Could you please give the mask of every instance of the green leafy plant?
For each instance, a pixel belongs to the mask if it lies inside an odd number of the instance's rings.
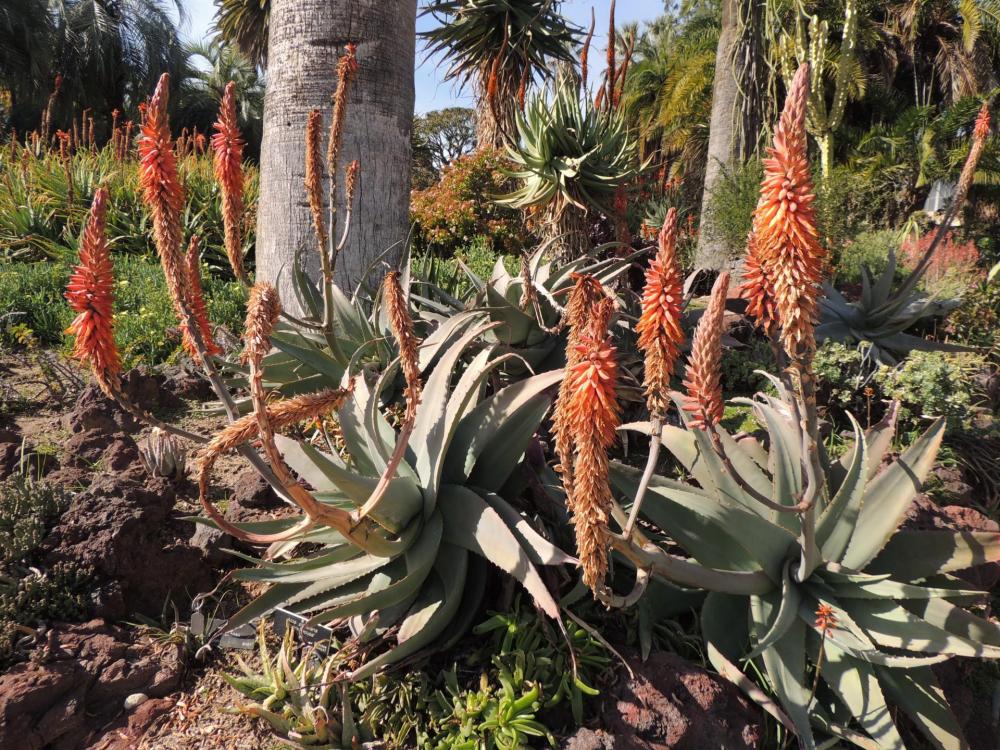
[[[913,430],[922,420],[938,417],[946,417],[950,428],[954,430],[969,427],[982,395],[976,387],[976,376],[985,366],[981,356],[970,353],[950,354],[939,352],[918,352],[913,353],[895,367],[881,367],[875,374],[874,379],[887,397],[901,403],[900,416],[906,426]]]
[[[960,607],[982,601],[983,592],[974,590],[951,573],[981,562],[1000,559],[1000,536],[989,533],[908,530],[898,528],[935,459],[945,427],[940,419],[895,461],[880,471],[896,430],[892,414],[865,434],[854,422],[854,444],[839,461],[823,461],[822,492],[808,518],[773,508],[791,507],[809,481],[803,466],[801,430],[780,381],[774,381],[781,395],[735,400],[753,407],[757,420],[768,427],[768,444],[735,440],[716,426],[721,453],[705,431],[664,427],[663,442],[690,473],[694,484],[653,476],[643,514],[692,556],[684,561],[653,546],[614,545],[635,563],[672,582],[709,590],[700,618],[709,658],[720,673],[740,685],[798,736],[803,748],[817,747],[814,728],[862,747],[903,747],[886,701],[906,711],[918,727],[936,743],[958,742],[962,731],[942,696],[930,666],[957,655],[1000,658],[1000,627]],[[611,471],[614,486],[627,497],[635,497],[642,472],[616,463]],[[765,675],[778,704],[755,689],[737,663]]]

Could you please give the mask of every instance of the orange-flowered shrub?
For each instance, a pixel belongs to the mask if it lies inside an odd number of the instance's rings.
[[[971,286],[982,278],[983,272],[979,266],[980,254],[973,241],[960,242],[950,231],[937,248],[929,264],[924,277],[924,284],[930,291],[951,296],[959,296]],[[905,268],[912,269],[919,263],[933,239],[935,232],[929,232],[916,239],[907,238],[900,247],[900,262]]]
[[[509,192],[501,151],[483,149],[475,153],[460,157],[444,169],[440,181],[427,189],[414,191],[411,197],[411,217],[416,226],[415,245],[417,249],[447,255],[467,246],[478,236],[486,237],[494,253],[503,254],[517,253],[524,246],[524,222],[520,211],[499,205],[492,200],[494,196]]]

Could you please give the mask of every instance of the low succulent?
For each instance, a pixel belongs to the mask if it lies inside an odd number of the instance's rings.
[[[348,617],[359,643],[378,650],[347,676],[359,680],[423,648],[451,643],[466,631],[482,597],[490,563],[518,579],[545,613],[556,619],[560,609],[539,576],[537,567],[574,561],[539,535],[501,494],[548,409],[561,371],[542,373],[484,396],[487,379],[510,358],[494,355],[490,345],[478,351],[466,366],[461,363],[468,348],[490,329],[480,313],[455,316],[425,340],[419,357],[430,364],[404,457],[384,494],[366,513],[371,525],[363,549],[322,524],[276,549],[288,559],[260,561],[258,566],[236,572],[237,579],[269,584],[268,591],[227,621],[229,629],[282,606],[320,624]],[[397,434],[382,411],[382,401],[397,369],[390,366],[371,385],[359,378],[353,397],[337,413],[346,457],[317,449],[309,443],[278,435],[276,444],[290,467],[313,488],[315,499],[328,506],[362,509],[371,500],[397,443]],[[243,526],[248,531],[283,531],[303,520],[293,517]],[[301,541],[321,545],[317,550],[295,557],[290,556]]]
[[[149,434],[139,445],[139,457],[146,470],[153,476],[176,480],[184,478],[187,466],[187,451],[185,446],[176,438],[158,427],[154,427]]]
[[[781,382],[774,380],[780,395],[735,400],[751,406],[759,423],[767,426],[767,443],[748,438],[738,441],[716,426],[720,449],[705,430],[663,427],[663,443],[693,478],[692,484],[653,475],[642,511],[650,524],[682,547],[691,560],[670,556],[653,543],[615,545],[632,563],[676,584],[709,590],[700,618],[710,660],[719,672],[756,696],[797,735],[803,748],[822,746],[814,729],[864,748],[904,748],[889,704],[902,708],[937,747],[965,747],[960,726],[945,701],[931,666],[958,655],[1000,659],[1000,627],[962,607],[982,602],[984,594],[952,574],[979,563],[1000,560],[1000,534],[900,528],[934,461],[945,429],[940,419],[894,461],[887,463],[895,430],[894,411],[865,435],[854,421],[854,444],[840,460],[823,459],[823,492],[815,506],[803,515],[790,511],[809,481],[803,459],[803,434]],[[635,496],[642,472],[622,464],[613,464],[612,485],[627,498]],[[779,704],[769,703],[737,666],[740,662],[766,676]],[[789,512],[778,511],[760,502],[761,497]],[[648,424],[630,426],[648,433]]]
[[[880,364],[894,365],[910,351],[968,351],[965,347],[925,339],[905,332],[923,320],[941,316],[958,306],[958,300],[942,300],[915,290],[923,273],[916,271],[908,275],[897,289],[893,289],[897,263],[894,253],[890,253],[886,267],[876,279],[866,266],[861,269],[862,295],[860,300],[851,303],[829,283],[824,285],[825,296],[820,300],[820,323],[815,330],[818,341],[833,340],[841,342],[870,343],[872,356]]]

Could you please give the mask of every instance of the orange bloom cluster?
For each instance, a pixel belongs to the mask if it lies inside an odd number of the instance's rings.
[[[235,99],[235,83],[229,82],[226,87],[211,142],[214,153],[214,171],[221,191],[225,247],[230,264],[238,280],[248,283],[243,261],[241,228],[244,212],[244,176],[242,166],[244,143],[238,127]]]
[[[187,329],[190,285],[187,267],[181,247],[181,234],[180,217],[184,202],[182,188],[178,179],[176,162],[167,115],[169,75],[164,73],[160,78],[154,93],[145,109],[138,147],[140,163],[139,182],[144,201],[152,214],[154,240],[158,250],[167,283],[182,329]]]
[[[586,334],[596,339],[603,339],[613,310],[613,304],[599,281],[593,276],[575,273],[570,276],[575,283],[566,306],[564,317],[568,327],[568,338],[566,350],[566,372],[569,373],[580,360],[580,347]],[[564,487],[569,494],[572,490],[573,474],[572,455],[574,439],[569,410],[573,395],[570,378],[566,376],[560,384],[553,420],[554,449],[559,461],[557,468],[561,475]]]
[[[676,253],[677,225],[677,213],[675,208],[670,208],[658,237],[658,251],[647,269],[641,304],[641,315],[636,328],[639,349],[645,354],[645,389],[649,410],[654,415],[663,416],[668,408],[668,393],[671,379],[684,335],[681,325],[683,286],[682,276]]]
[[[360,166],[359,160],[353,160],[348,166],[346,172],[346,183],[345,188],[346,200],[346,204],[349,210],[353,204],[354,197],[357,185],[357,182]]]
[[[586,334],[577,348],[577,362],[569,371],[566,380],[569,384],[570,398],[566,408],[566,422],[574,437],[573,464],[573,488],[566,498],[572,514],[583,573],[583,581],[594,590],[602,587],[607,571],[607,540],[606,529],[612,498],[608,480],[608,450],[615,440],[620,421],[615,391],[618,377],[616,352],[607,334],[597,337]]]
[[[110,397],[116,389],[121,367],[119,354],[114,340],[113,319],[113,267],[105,234],[106,209],[108,197],[108,190],[101,186],[95,193],[89,216],[81,237],[78,264],[71,275],[65,295],[72,309],[78,314],[66,332],[75,335],[74,356],[89,363],[101,389]]]
[[[960,207],[964,201],[972,184],[977,166],[990,131],[990,115],[988,104],[984,102],[978,114],[974,126],[972,144],[958,181],[954,198],[954,205]]]
[[[201,335],[201,339],[208,355],[220,355],[221,350],[214,340],[202,289],[200,267],[199,239],[197,235],[192,235],[186,256],[186,271],[188,282],[189,301],[192,315]],[[197,347],[188,330],[184,327],[183,336],[183,343],[185,348],[192,357],[197,357]]]
[[[729,272],[722,272],[713,286],[709,303],[700,320],[694,336],[684,383],[688,393],[683,409],[692,414],[688,425],[692,428],[704,429],[717,425],[723,417],[724,407],[721,383],[721,360],[722,348],[721,341],[726,299],[729,285]]]
[[[826,604],[820,604],[816,611],[815,625],[823,634],[837,627],[837,618],[832,607]]]
[[[769,158],[765,159],[760,199],[754,215],[753,228],[757,264],[773,286],[783,345],[793,361],[815,349],[814,330],[822,277],[825,267],[825,252],[818,242],[813,203],[815,199],[808,161],[805,123],[809,84],[809,65],[804,63],[797,72],[790,87],[774,138],[774,146],[768,149]]]
[[[748,301],[747,314],[754,318],[764,334],[772,338],[778,331],[778,313],[773,282],[764,267],[758,249],[754,233],[748,234],[746,257],[743,274],[743,283],[740,288],[740,296]]]

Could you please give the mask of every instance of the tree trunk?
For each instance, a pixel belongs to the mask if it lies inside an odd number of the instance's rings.
[[[266,97],[264,106],[256,253],[257,277],[276,284],[286,306],[301,313],[291,287],[291,272],[296,250],[303,249],[302,257],[311,279],[320,279],[320,262],[304,185],[306,120],[311,109],[320,108],[328,127],[331,117],[331,97],[337,83],[336,62],[348,42],[357,43],[358,72],[349,92],[337,192],[338,235],[342,232],[346,212],[343,204],[344,168],[354,159],[360,160],[360,171],[347,243],[337,262],[335,281],[346,291],[354,288],[377,257],[390,250],[387,259],[391,264],[401,256],[409,225],[410,134],[413,116],[416,0],[271,0]]]
[[[696,268],[718,270],[729,264],[731,251],[715,229],[712,196],[728,170],[732,169],[738,160],[746,159],[756,148],[760,125],[761,93],[765,83],[759,41],[762,19],[761,0],[723,0],[720,33],[715,66],[707,161],[705,172],[699,236],[695,259]]]

